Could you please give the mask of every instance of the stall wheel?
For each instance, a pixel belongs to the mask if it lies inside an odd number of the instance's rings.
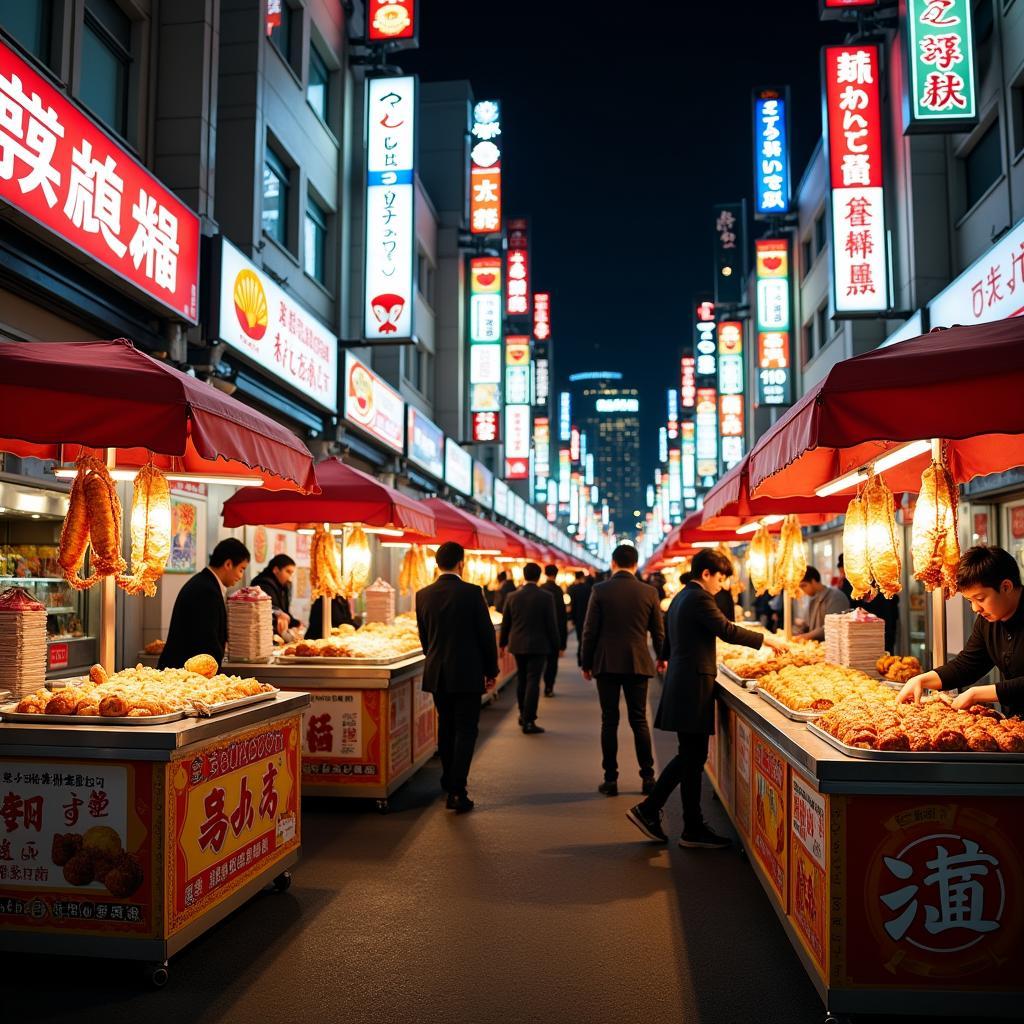
[[[284,871],[273,879],[273,886],[277,892],[285,892],[290,888],[292,881],[292,876],[290,871]]]
[[[167,961],[147,964],[145,968],[145,976],[149,983],[155,988],[163,988],[167,983],[169,979],[169,971]]]
[[[389,814],[390,808],[388,799],[384,798],[385,799],[377,799],[376,803],[377,811],[382,815]]]

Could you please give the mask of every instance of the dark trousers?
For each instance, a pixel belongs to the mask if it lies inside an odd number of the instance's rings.
[[[433,695],[438,715],[438,746],[442,764],[441,786],[447,793],[462,794],[466,793],[468,776],[477,738],[482,696],[478,693],[452,693],[438,692]]]
[[[538,708],[541,678],[544,671],[548,655],[542,654],[515,655],[517,667],[517,697],[520,715],[524,724],[535,722]]]
[[[574,628],[577,641],[577,664],[581,666],[582,638],[582,633],[583,627],[582,623],[574,624]]]
[[[558,667],[559,653],[548,654],[545,666],[543,676],[544,687],[546,692],[552,691],[556,677]]]
[[[657,811],[662,809],[677,785],[680,789],[685,831],[699,830],[703,824],[701,808],[701,794],[703,770],[707,759],[710,737],[704,733],[678,732],[678,753],[663,769],[656,782],[653,794],[648,797],[647,804]]]
[[[617,756],[618,742],[617,734],[620,717],[620,693],[625,697],[628,722],[633,732],[636,754],[641,776],[645,780],[654,778],[654,762],[651,735],[646,712],[646,700],[649,681],[647,677],[630,675],[598,675],[596,681],[602,715],[601,736],[602,764],[606,781],[616,781],[618,776]]]

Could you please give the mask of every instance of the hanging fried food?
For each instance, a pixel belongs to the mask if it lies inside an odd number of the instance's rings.
[[[865,501],[859,494],[851,500],[846,513],[843,535],[843,557],[845,574],[852,587],[851,597],[855,600],[868,596],[872,588],[872,582],[868,555],[867,534],[867,510]]]
[[[58,562],[64,578],[74,589],[83,590],[90,588],[99,580],[97,575],[84,580],[80,575],[89,541],[89,523],[88,512],[84,489],[86,470],[80,466],[71,488],[68,510],[62,528],[59,547]]]
[[[170,553],[171,541],[171,521],[169,485],[163,473],[152,464],[142,466],[135,478],[130,526],[132,543],[132,575],[118,577],[118,582],[128,593],[155,596],[156,582],[162,575]]]
[[[116,576],[125,572],[127,564],[121,553],[121,538],[122,508],[115,484],[104,464],[97,459],[88,459],[89,471],[83,484],[88,513],[90,541],[92,552],[92,566],[96,576]]]
[[[342,595],[349,599],[356,597],[366,586],[370,580],[371,558],[370,551],[366,535],[361,527],[354,525],[346,534],[343,548]]]
[[[774,594],[784,590],[791,597],[799,596],[801,583],[807,568],[806,553],[798,518],[794,515],[788,515],[783,521],[775,567]]]
[[[867,485],[863,495],[867,511],[867,548],[871,575],[878,589],[885,597],[891,598],[902,590],[902,564],[900,559],[896,529],[894,496],[892,492],[879,476],[874,476]]]
[[[958,491],[948,470],[934,460],[922,475],[920,495],[915,510],[912,533],[912,556],[915,578],[923,583],[927,592],[942,586],[947,599],[956,593],[956,570],[960,556],[957,523]]]
[[[317,526],[311,547],[311,594],[314,599],[326,596],[332,599],[341,595],[343,587],[340,568],[338,548],[334,538],[330,531]]]
[[[766,526],[762,525],[757,530],[751,542],[747,556],[748,572],[752,586],[758,595],[768,590],[774,595],[778,591],[770,589],[774,586],[775,566],[775,547],[774,542]]]
[[[430,583],[424,552],[421,545],[412,545],[404,556],[399,577],[399,592],[414,594]]]

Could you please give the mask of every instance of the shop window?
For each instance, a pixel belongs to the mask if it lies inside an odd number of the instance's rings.
[[[801,251],[802,255],[802,279],[807,276],[814,261],[814,252],[812,248],[812,239],[809,235],[802,243]]]
[[[813,334],[813,323],[809,321],[802,326],[801,333],[801,348],[802,358],[804,363],[808,362],[814,356],[815,352]]]
[[[421,251],[417,253],[417,288],[423,298],[430,307],[434,308],[435,288],[435,270],[426,254]]]
[[[128,137],[129,92],[132,60],[132,21],[113,0],[86,0],[85,12],[82,33],[79,97],[92,113],[122,137]]]
[[[264,232],[284,247],[288,248],[289,227],[288,215],[291,185],[291,171],[280,156],[268,145],[266,150],[263,177],[262,225]]]
[[[825,348],[831,338],[831,323],[828,316],[828,308],[826,304],[817,310],[816,317],[816,343],[817,347],[816,351],[820,351]]]
[[[826,243],[826,234],[825,215],[823,210],[815,219],[814,228],[814,234],[815,252],[819,253],[824,250]]]
[[[269,37],[271,42],[288,65],[297,73],[299,61],[298,57],[302,23],[302,11],[292,7],[286,2],[282,2],[280,6],[280,21],[273,29]]]
[[[983,133],[970,150],[962,159],[965,194],[965,210],[971,209],[985,194],[1003,173],[1001,142],[999,129],[1000,123],[997,117]]]
[[[1012,136],[1011,143],[1014,154],[1018,156],[1024,152],[1024,74],[1022,74],[1010,90],[1010,112],[1012,128]]]
[[[330,126],[330,81],[331,77],[329,68],[315,46],[311,46],[309,54],[309,65],[307,91],[307,99],[310,105],[324,123]]]
[[[30,53],[45,64],[51,65],[54,15],[53,0],[0,0],[0,25]]]
[[[306,273],[321,284],[326,286],[326,267],[328,224],[328,214],[313,197],[308,196],[304,229],[304,268]]]

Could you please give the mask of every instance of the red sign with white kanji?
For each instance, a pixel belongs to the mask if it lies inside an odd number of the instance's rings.
[[[197,323],[200,219],[65,96],[0,40],[0,199],[190,323]]]
[[[507,282],[506,311],[509,316],[530,316],[530,289],[528,239],[528,225],[525,217],[508,220],[506,260],[507,264]]]

